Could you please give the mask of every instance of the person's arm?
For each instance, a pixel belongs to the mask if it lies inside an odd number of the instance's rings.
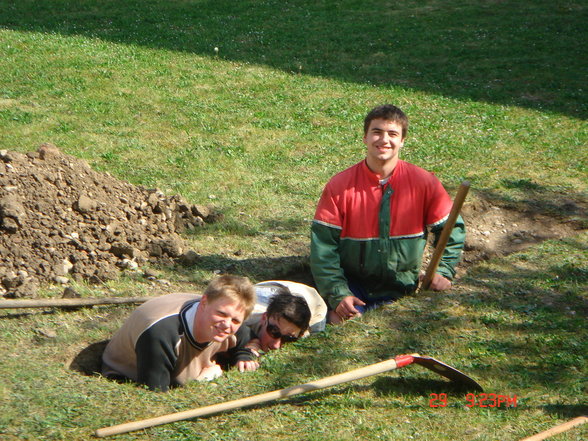
[[[454,277],[456,272],[456,267],[460,260],[465,241],[465,224],[462,217],[458,216],[454,227],[451,232],[440,262],[436,272],[445,278],[451,281]],[[436,246],[441,234],[444,224],[444,223],[436,226],[432,230],[435,236],[434,246]]]
[[[311,233],[310,267],[319,292],[330,306],[332,309],[336,309],[340,302],[346,297],[354,295],[349,289],[346,277],[340,263],[339,246],[340,234],[341,230],[333,226],[326,225],[315,220],[312,224]]]
[[[236,366],[239,371],[253,371],[259,368],[259,363],[256,356],[247,345],[252,339],[253,335],[249,327],[245,325],[242,325],[235,334],[237,341],[235,346],[227,351],[227,356],[228,364],[232,366]]]
[[[150,390],[154,390],[167,391],[171,384],[172,375],[177,359],[174,349],[179,337],[173,326],[166,326],[168,319],[164,319],[143,332],[137,341],[135,348],[137,363],[137,381],[148,386]],[[174,324],[177,322],[170,317]]]

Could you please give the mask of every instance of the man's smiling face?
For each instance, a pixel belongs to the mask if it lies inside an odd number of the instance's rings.
[[[402,135],[402,128],[400,124],[394,121],[382,119],[375,119],[371,121],[363,140],[367,148],[367,156],[368,166],[373,169],[375,165],[380,166],[385,163],[394,163],[398,161],[399,150],[404,146],[404,139]]]
[[[241,303],[229,298],[220,298],[212,302],[208,301],[207,297],[203,296],[201,303],[203,310],[202,321],[198,324],[198,328],[202,329],[203,333],[198,341],[213,341],[221,342],[227,339],[231,335],[235,334],[243,322],[245,315],[245,310]]]

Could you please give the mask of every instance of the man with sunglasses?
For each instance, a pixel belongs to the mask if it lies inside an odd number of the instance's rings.
[[[323,330],[326,322],[327,306],[315,289],[299,283],[287,281],[267,281],[256,284],[257,303],[252,314],[246,322],[256,337],[251,340],[246,347],[257,354],[281,348],[285,343],[293,342],[309,333]]]

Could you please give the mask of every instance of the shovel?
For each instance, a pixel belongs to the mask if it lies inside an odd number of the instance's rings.
[[[95,430],[95,436],[104,437],[138,430],[159,425],[218,413],[230,410],[262,403],[328,387],[382,373],[416,363],[441,375],[462,386],[476,390],[481,391],[482,387],[474,380],[456,369],[433,358],[415,354],[398,356],[392,359],[329,377],[279,390],[232,401],[217,404],[138,421],[131,422]]]

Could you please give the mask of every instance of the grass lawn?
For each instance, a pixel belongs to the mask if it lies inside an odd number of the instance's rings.
[[[192,268],[160,268],[175,288],[200,290],[218,270],[238,272],[257,282],[294,270],[306,278],[309,226],[322,187],[333,174],[363,159],[362,120],[369,108],[388,101],[401,107],[410,118],[409,135],[401,157],[436,173],[452,195],[464,178],[473,184],[469,198],[518,209],[538,209],[562,223],[583,222],[584,229],[565,239],[544,242],[517,253],[472,265],[450,293],[416,295],[265,356],[260,371],[244,374],[230,372],[216,381],[158,394],[70,370],[71,361],[87,346],[110,337],[132,310],[131,305],[65,310],[0,311],[0,438],[8,440],[86,440],[95,429],[288,387],[412,352],[433,356],[476,378],[487,392],[517,398],[516,406],[469,407],[466,394],[453,388],[440,377],[416,365],[282,401],[195,420],[180,422],[115,437],[122,440],[339,440],[344,439],[517,440],[586,413],[588,243],[586,211],[571,215],[561,208],[568,202],[585,209],[588,199],[588,99],[587,6],[581,1],[510,1],[323,1],[129,0],[124,2],[88,0],[0,1],[0,150],[30,151],[49,141],[66,153],[87,160],[93,168],[145,187],[156,187],[194,203],[211,205],[224,214],[224,221],[203,227],[185,238],[203,258]],[[85,296],[163,294],[142,280],[126,277],[103,286],[76,285]],[[588,439],[587,424],[553,438],[558,441]],[[446,392],[446,406],[432,408],[430,400]],[[57,287],[45,287],[42,296],[59,296]]]

